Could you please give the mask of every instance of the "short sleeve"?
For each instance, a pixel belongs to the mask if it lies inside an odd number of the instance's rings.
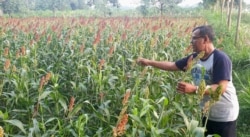
[[[186,68],[187,64],[189,57],[193,55],[193,57],[196,57],[198,55],[194,53],[195,54],[192,54],[186,57],[176,61],[175,63],[178,68],[183,71],[185,71],[185,66]]]
[[[232,63],[228,56],[223,52],[219,51],[218,51],[216,52],[215,53],[214,59],[213,74],[213,83],[217,83],[222,80],[226,80],[230,81],[231,79],[232,67]]]

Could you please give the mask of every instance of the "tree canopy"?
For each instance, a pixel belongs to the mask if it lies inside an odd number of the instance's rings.
[[[0,9],[2,9],[3,13],[7,14],[16,13],[20,13],[25,12],[29,10],[35,10],[33,11],[42,10],[53,10],[51,11],[60,10],[58,11],[67,10],[72,10],[88,8],[92,6],[94,6],[101,9],[107,5],[110,5],[114,7],[119,7],[119,3],[118,0],[49,0],[51,1],[45,0],[0,0]]]
[[[86,9],[91,8],[100,9],[100,10],[105,12],[109,11],[109,8],[112,7],[116,8],[120,8],[119,0],[0,0],[0,10],[2,10],[4,14],[20,13],[24,13],[28,11],[35,11],[46,10],[57,11],[69,10]],[[157,9],[162,15],[164,12],[168,12],[175,8],[178,4],[182,2],[184,0],[141,0],[141,5],[139,8],[142,14],[147,15],[149,9],[153,8]],[[203,8],[215,8],[217,4],[218,5],[219,5],[223,2],[229,0],[203,0],[202,4]],[[233,4],[237,6],[239,0],[235,0]]]

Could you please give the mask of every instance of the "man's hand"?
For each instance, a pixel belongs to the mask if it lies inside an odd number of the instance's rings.
[[[137,64],[144,66],[148,66],[150,61],[150,60],[143,58],[138,58],[137,60]]]
[[[143,58],[139,58],[135,61],[140,65],[145,66],[151,66],[162,70],[171,71],[176,71],[180,69],[176,66],[175,62],[163,61],[159,61],[151,60]]]
[[[177,91],[181,93],[195,93],[196,89],[196,86],[192,84],[181,81],[179,83],[178,81],[177,87]]]

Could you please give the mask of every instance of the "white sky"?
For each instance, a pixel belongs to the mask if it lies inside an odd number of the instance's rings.
[[[120,2],[121,6],[128,7],[136,7],[140,5],[140,1],[142,0],[119,0],[119,4]],[[203,0],[184,0],[181,5],[186,6],[184,7],[191,6],[197,4],[201,1]],[[247,2],[245,3],[250,4],[250,0],[244,0],[244,2]]]
[[[179,4],[179,6],[184,7],[189,7],[195,5],[196,5],[203,0],[184,0],[183,2]]]
[[[250,4],[250,0],[244,0],[245,3]]]
[[[121,5],[121,6],[128,7],[135,7],[141,4],[140,3],[141,0],[118,0]]]

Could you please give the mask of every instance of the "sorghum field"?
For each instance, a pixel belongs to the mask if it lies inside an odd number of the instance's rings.
[[[136,58],[143,57],[158,60],[166,60],[173,61],[193,51],[189,47],[191,31],[196,26],[207,23],[203,18],[175,18],[161,17],[141,18],[123,17],[101,18],[67,17],[31,18],[1,18],[0,27],[0,123],[6,137],[18,136],[22,137],[51,137],[55,136],[62,137],[114,137],[118,136],[137,137],[184,137],[201,136],[200,112],[196,95],[188,95],[178,94],[175,89],[176,82],[183,77],[184,72],[167,72],[149,67],[142,67],[136,64]],[[222,38],[217,37],[216,46],[220,49]],[[189,76],[184,79],[190,81]]]

